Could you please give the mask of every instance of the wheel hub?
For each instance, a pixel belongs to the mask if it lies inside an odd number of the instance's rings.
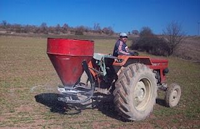
[[[178,94],[177,90],[174,90],[172,93],[172,101],[173,101],[177,98]]]
[[[137,83],[136,90],[136,98],[138,102],[140,102],[144,100],[146,92],[146,89],[144,83],[141,81]]]
[[[135,88],[133,97],[135,108],[140,111],[145,110],[150,98],[151,94],[151,89],[150,91],[151,84],[150,84],[148,79],[142,79],[136,84]]]

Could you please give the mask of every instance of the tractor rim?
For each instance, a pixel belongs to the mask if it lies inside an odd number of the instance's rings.
[[[176,90],[173,90],[172,95],[172,102],[174,102],[178,97],[178,89],[174,89]]]
[[[138,111],[142,111],[146,109],[146,107],[148,104],[149,100],[151,96],[151,84],[149,80],[145,78],[146,79],[142,79],[138,82],[137,83],[134,90],[133,101],[134,106]]]

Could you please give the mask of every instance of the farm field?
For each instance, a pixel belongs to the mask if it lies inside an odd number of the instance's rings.
[[[31,37],[9,36],[0,36],[0,129],[5,129],[9,128],[18,129],[56,129],[111,129],[116,129],[151,128],[172,128],[174,129],[179,128],[183,129],[200,128],[200,64],[174,57],[159,57],[151,56],[157,58],[164,58],[169,60],[169,67],[170,71],[167,77],[168,84],[175,82],[181,86],[182,90],[182,96],[179,104],[174,108],[165,107],[163,102],[164,96],[163,92],[159,92],[159,96],[155,107],[149,118],[143,121],[137,122],[126,122],[122,120],[114,109],[112,102],[105,101],[93,108],[89,108],[77,111],[65,109],[64,104],[58,102],[57,99],[58,96],[57,87],[61,82],[54,69],[46,53],[47,38],[43,37]],[[95,52],[106,53],[112,53],[113,47],[116,39],[112,38],[106,38],[104,39],[92,37],[86,37],[95,41]],[[139,53],[142,55],[148,55],[145,53]],[[185,49],[182,45],[181,49]]]
[[[180,45],[174,54],[175,55],[182,58],[193,61],[193,62],[197,62],[200,63],[200,37],[189,37],[185,38],[185,39],[181,45],[180,43]]]

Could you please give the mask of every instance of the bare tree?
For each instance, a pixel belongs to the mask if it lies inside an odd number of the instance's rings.
[[[60,24],[57,24],[55,28],[55,32],[56,34],[60,34],[61,30]]]
[[[75,35],[84,35],[85,27],[83,26],[78,26],[80,27],[76,27]]]
[[[7,21],[3,20],[2,23],[3,28],[5,29],[8,24]]]
[[[93,29],[94,27],[94,31],[98,33],[101,33],[101,28],[99,23],[95,23]]]
[[[142,37],[153,37],[154,35],[152,31],[149,27],[143,27],[139,34],[141,38]]]
[[[62,32],[65,33],[67,32],[69,28],[68,24],[65,23],[62,27]]]
[[[108,35],[112,35],[114,32],[112,28],[113,27],[104,27],[102,30],[102,32]]]
[[[22,25],[20,24],[14,24],[13,27],[15,32],[20,33],[22,32]]]
[[[169,55],[172,55],[174,51],[178,46],[184,39],[185,35],[185,33],[182,29],[181,23],[180,25],[178,22],[174,22],[174,21],[172,22],[167,26],[165,30],[163,30],[163,33],[167,41],[170,51],[169,50]]]
[[[43,33],[48,34],[48,28],[46,23],[44,21],[40,26],[40,32]]]
[[[132,34],[137,35],[139,35],[139,31],[137,30],[132,30]]]

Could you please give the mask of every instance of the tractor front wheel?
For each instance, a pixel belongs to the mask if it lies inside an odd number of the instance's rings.
[[[150,68],[143,64],[131,64],[124,68],[121,72],[115,84],[115,89],[113,93],[114,97],[114,101],[117,110],[122,117],[128,120],[139,121],[139,120],[143,120],[148,116],[150,115],[156,102],[157,92],[157,85],[155,75]]]
[[[165,97],[166,106],[170,107],[174,107],[179,103],[181,95],[181,88],[178,84],[174,83],[172,83],[167,89]]]

